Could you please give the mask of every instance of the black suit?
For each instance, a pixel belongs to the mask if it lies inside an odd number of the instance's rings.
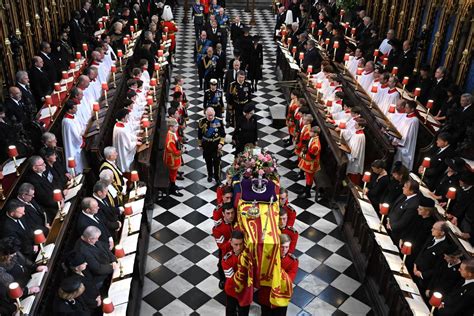
[[[48,76],[47,72],[43,70],[39,70],[38,68],[33,66],[30,70],[29,74],[31,85],[31,89],[35,98],[36,104],[40,107],[42,103],[43,103],[41,99],[46,95],[50,94],[52,85]]]
[[[399,79],[402,80],[404,76],[412,77],[413,71],[413,70],[415,66],[416,57],[414,51],[411,49],[407,51],[404,51],[400,54],[395,62],[395,66],[399,67],[398,68],[398,74],[397,74]]]
[[[57,161],[52,165],[54,166],[50,166],[47,162],[46,165],[47,170],[49,173],[50,171],[53,176],[55,180],[58,187],[65,188],[68,180],[65,174],[65,168]]]
[[[438,310],[438,315],[443,316],[450,316],[454,315],[459,316],[472,316],[474,313],[474,283],[470,283],[464,286],[463,287],[464,282],[461,283],[452,291],[446,294],[443,301],[444,303],[444,308]]]
[[[459,282],[463,281],[461,275],[460,277],[459,269],[461,262],[452,266],[448,266],[448,262],[444,262],[438,266],[436,270],[432,279],[427,287],[431,292],[438,292],[443,293],[443,295],[450,293],[453,289]]]
[[[106,224],[106,221],[103,216],[98,213],[94,216],[97,219],[95,220],[86,215],[81,211],[78,215],[76,225],[76,231],[78,235],[82,235],[85,229],[90,226],[94,226],[101,230],[101,234],[99,240],[109,245],[109,239],[111,236]]]
[[[20,252],[31,260],[35,254],[33,253],[34,240],[34,232],[28,225],[25,219],[21,219],[15,220],[9,217],[5,214],[2,219],[0,227],[1,227],[0,233],[2,237],[14,237],[21,242],[21,247]],[[23,225],[23,227],[17,222],[20,221]]]
[[[235,77],[234,74],[234,69],[232,68],[228,70],[227,70],[225,74],[224,79],[223,92],[226,93],[227,93],[231,83],[235,81],[236,81],[238,71],[235,71]]]
[[[20,90],[22,93],[22,98],[21,98],[24,104],[28,107],[29,111],[33,113],[33,112],[36,113],[37,109],[37,107],[34,95],[33,96],[32,92],[28,86],[26,90],[22,85],[20,85],[17,81],[16,85]],[[41,107],[41,106],[42,105],[38,106]]]
[[[82,45],[84,42],[86,38],[85,33],[85,28],[78,20],[72,19],[70,23],[69,23],[71,30],[69,34],[70,34],[70,40],[74,49],[77,51],[82,51]]]
[[[36,173],[31,171],[26,179],[35,187],[35,197],[37,201],[46,211],[50,219],[54,217],[58,210],[57,202],[54,201],[53,196],[53,191],[56,189],[63,189],[53,180],[51,183],[45,176],[41,176]]]
[[[4,105],[6,112],[6,116],[10,121],[25,125],[26,124],[31,121],[32,114],[31,113],[28,108],[21,99],[17,101],[11,98],[7,98]]]
[[[47,73],[50,82],[52,87],[54,83],[58,82],[58,70],[57,70],[55,61],[53,60],[52,55],[48,55],[42,52],[40,52],[38,56],[40,56],[42,59],[44,63],[42,70]]]
[[[391,208],[388,216],[390,221],[391,230],[391,234],[394,241],[398,246],[400,239],[405,239],[410,227],[413,223],[417,215],[417,209],[419,205],[419,198],[417,195],[412,197],[407,200],[406,196],[402,194],[395,202]]]
[[[319,69],[321,65],[321,58],[319,54],[315,48],[314,48],[307,50],[304,56],[303,63],[303,71],[306,72],[308,66],[312,64],[313,69],[313,73],[315,73],[320,70]]]
[[[119,222],[120,212],[119,208],[114,206],[110,205],[110,202],[105,199],[105,201],[98,198],[95,195],[94,198],[98,203],[99,207],[99,213],[102,219],[104,219],[105,223],[110,235],[117,241],[117,230],[120,226]]]
[[[454,203],[449,212],[457,218],[459,224],[462,222],[467,212],[474,207],[474,185],[469,190],[459,189],[456,193],[456,199],[450,203]]]
[[[44,225],[48,222],[50,222],[53,220],[48,220],[46,212],[42,209],[40,205],[33,199],[30,203],[27,204],[17,198],[16,200],[24,204],[25,206],[25,213],[24,218],[27,224],[31,229],[35,230],[40,229],[44,232],[45,236],[47,236],[49,229]]]
[[[449,84],[446,79],[442,78],[439,82],[435,79],[428,95],[428,99],[430,99],[434,101],[433,103],[433,107],[431,112],[436,115],[447,99],[447,89],[449,85]]]
[[[241,22],[238,27],[237,24],[233,23],[232,22],[230,30],[231,36],[231,40],[234,44],[242,37],[244,32],[243,31],[244,26]]]
[[[417,268],[422,274],[422,279],[419,280],[423,287],[427,286],[431,280],[437,268],[440,263],[444,262],[443,256],[448,250],[450,246],[446,238],[434,245],[434,238],[429,238],[425,243],[416,258],[414,263],[416,264]]]
[[[430,167],[425,170],[424,180],[431,191],[435,189],[437,182],[443,175],[447,168],[447,166],[445,163],[445,159],[454,157],[455,153],[453,146],[449,146],[440,152],[441,149],[436,147],[428,157],[432,158],[430,162]]]
[[[78,239],[75,245],[74,250],[83,254],[86,259],[87,265],[87,269],[90,271],[96,282],[96,284],[102,283],[107,277],[113,273],[113,269],[111,263],[116,262],[116,258],[108,248],[108,244],[98,241],[93,246],[87,243],[81,239]]]

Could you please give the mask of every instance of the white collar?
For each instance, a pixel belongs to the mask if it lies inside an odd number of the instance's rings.
[[[82,213],[86,216],[92,219],[96,222],[98,222],[98,220],[93,216],[96,216],[88,213],[87,213],[83,210],[82,209]]]
[[[416,196],[418,194],[412,194],[414,195],[410,195],[406,197],[406,201],[407,200]]]
[[[474,282],[474,279],[469,279],[471,280],[465,280],[464,284],[462,285],[465,286],[466,285]]]
[[[442,148],[441,147],[439,153],[441,153],[442,152],[450,146],[450,144],[448,144],[448,145]]]

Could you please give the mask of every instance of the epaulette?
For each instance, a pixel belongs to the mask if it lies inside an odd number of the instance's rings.
[[[223,260],[225,260],[229,259],[232,255],[232,251],[229,251],[228,254],[227,252],[223,258]]]
[[[220,219],[216,221],[215,220],[214,228],[215,228],[222,224],[224,222],[222,221],[224,220]]]
[[[287,255],[294,260],[297,261],[298,261],[298,259],[294,254],[290,253]]]
[[[284,206],[286,208],[294,212],[296,212],[296,210],[290,205],[288,204]]]

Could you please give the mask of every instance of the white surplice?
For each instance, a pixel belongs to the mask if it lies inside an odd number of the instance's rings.
[[[364,71],[361,76],[359,76],[358,80],[359,84],[363,87],[366,92],[370,92],[372,82],[374,81],[373,71],[369,72]]]
[[[75,169],[76,173],[82,173],[84,166],[84,162],[81,153],[82,149],[81,146],[83,142],[82,134],[82,130],[80,125],[74,116],[75,115],[66,114],[62,121],[62,134],[64,147],[65,151],[66,161],[67,163],[67,158],[74,157],[76,163],[76,167]]]
[[[113,145],[117,150],[118,154],[117,163],[118,168],[123,172],[128,172],[133,161],[136,153],[136,149],[137,139],[134,133],[132,133],[129,127],[122,123],[119,122],[115,124],[113,131]]]
[[[351,153],[347,155],[349,161],[347,167],[346,173],[357,174],[362,174],[364,171],[365,149],[366,143],[365,134],[363,133],[357,132],[353,134],[348,143],[349,148],[351,149]]]
[[[395,106],[400,98],[400,95],[397,90],[396,88],[393,88],[388,90],[381,102],[379,103],[379,107],[382,112],[383,112],[386,116],[388,112],[390,107],[390,104],[395,104]]]
[[[396,127],[401,134],[402,138],[401,140],[396,140],[398,145],[393,162],[400,161],[410,170],[413,168],[415,151],[416,147],[417,137],[419,125],[419,121],[417,117],[413,113],[410,115],[405,114],[405,118],[401,120]]]

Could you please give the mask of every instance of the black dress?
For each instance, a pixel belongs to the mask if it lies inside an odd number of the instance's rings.
[[[380,202],[389,184],[389,178],[388,174],[383,176],[379,178],[377,177],[373,177],[373,179],[367,186],[369,190],[368,194],[368,197],[376,211],[378,211]]]
[[[262,46],[259,42],[256,46],[252,45],[248,70],[248,78],[251,80],[261,80],[262,78],[263,53],[263,48]]]
[[[54,311],[53,315],[60,316],[87,316],[91,315],[90,311],[87,307],[81,295],[80,297],[73,300],[64,300],[56,296],[53,306]]]
[[[387,203],[391,206],[395,201],[402,193],[402,191],[403,185],[398,181],[392,177],[390,179],[386,190],[383,194],[380,200],[380,203]]]
[[[236,154],[237,154],[243,151],[245,147],[245,145],[249,143],[256,144],[258,137],[257,121],[254,115],[248,119],[244,116],[242,116],[242,119],[237,122],[236,129],[234,133],[233,138],[236,143]]]
[[[435,188],[434,194],[437,196],[441,196],[443,198],[438,202],[445,202],[447,201],[446,194],[448,191],[450,187],[454,187],[459,190],[459,184],[458,186],[459,176],[456,172],[450,176],[446,173],[444,175],[438,183]]]

